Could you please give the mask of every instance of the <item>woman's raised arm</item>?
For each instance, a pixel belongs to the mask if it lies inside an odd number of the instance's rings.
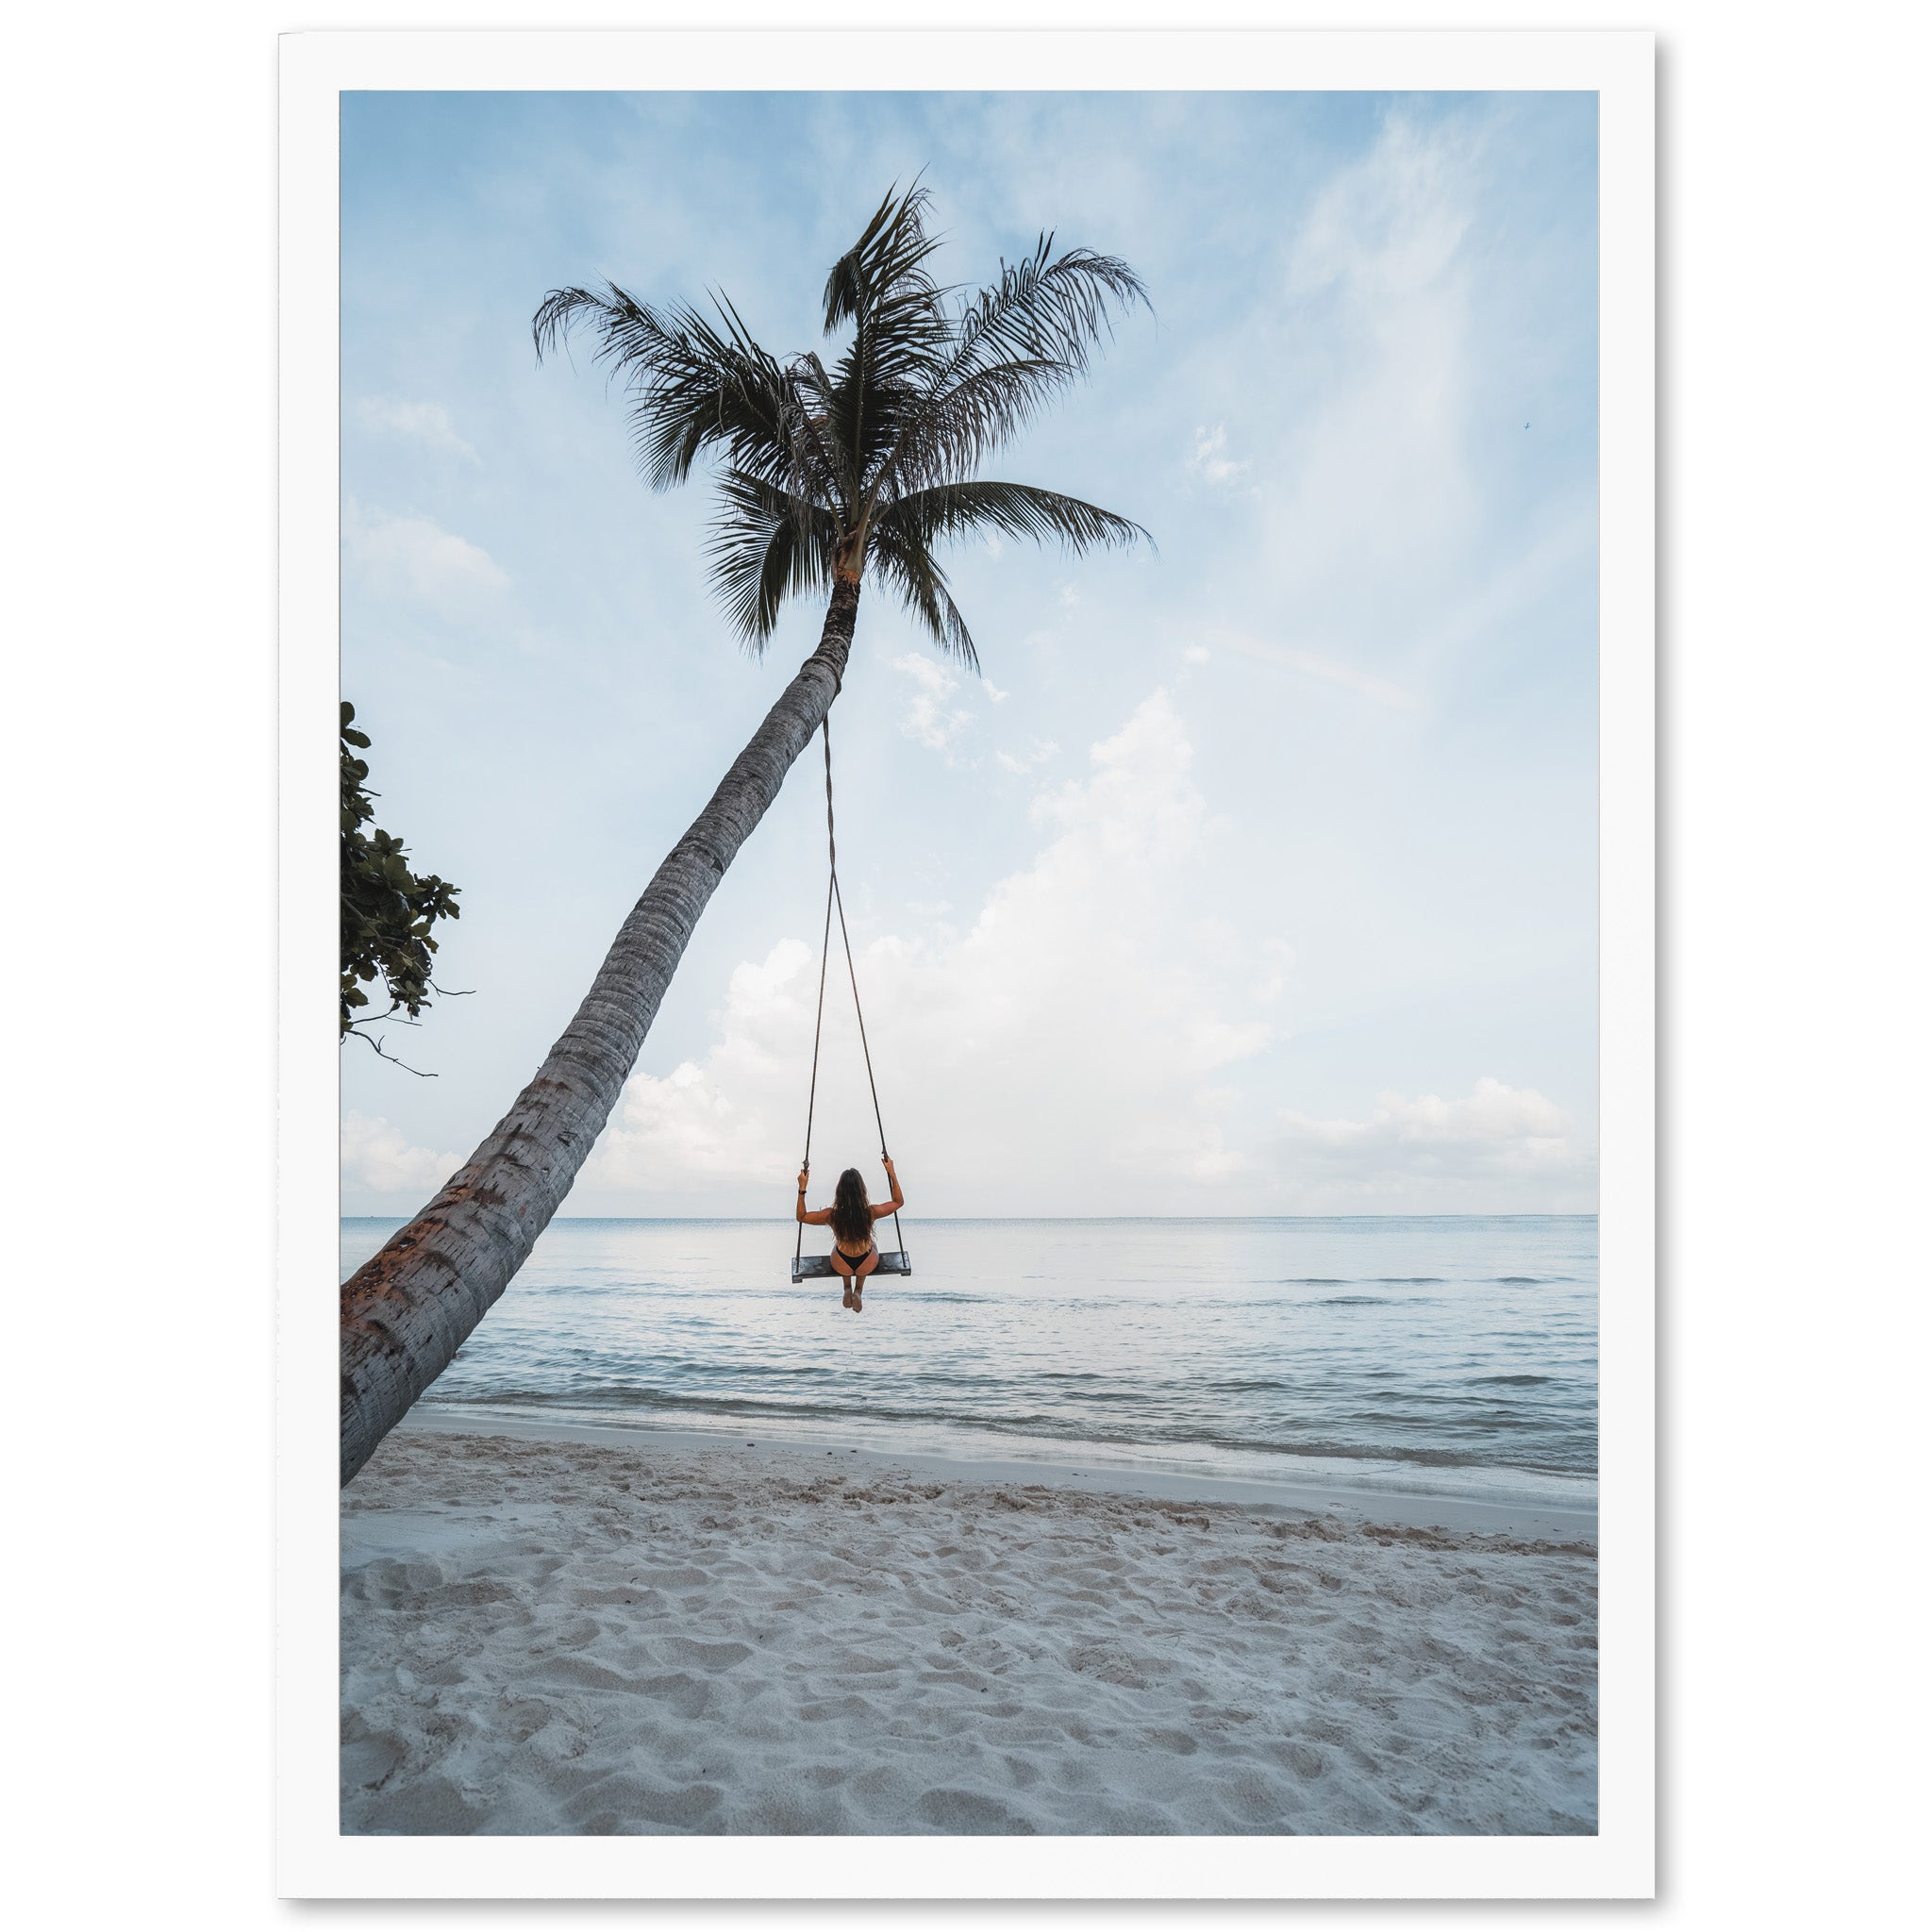
[[[891,1157],[883,1157],[883,1164],[888,1177],[891,1185],[891,1200],[888,1203],[874,1207],[872,1211],[874,1222],[901,1209],[905,1204],[905,1198]]]
[[[799,1224],[821,1225],[829,1224],[830,1209],[808,1211],[806,1206],[806,1190],[809,1170],[802,1169],[799,1175],[795,1217]]]

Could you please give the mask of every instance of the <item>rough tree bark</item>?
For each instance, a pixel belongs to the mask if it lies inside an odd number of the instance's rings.
[[[341,1482],[347,1484],[496,1301],[563,1200],[620,1095],[694,927],[728,866],[775,797],[786,774],[822,723],[843,677],[858,603],[859,583],[841,573],[835,583],[819,647],[786,689],[691,826],[669,854],[625,921],[578,1010],[514,1106],[435,1198],[341,1288]]]

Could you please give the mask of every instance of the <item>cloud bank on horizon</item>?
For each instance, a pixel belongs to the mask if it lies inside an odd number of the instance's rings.
[[[345,1059],[344,1211],[410,1212],[500,1115],[574,1008],[625,910],[815,635],[818,613],[799,611],[761,666],[735,657],[702,586],[703,488],[652,498],[627,469],[618,397],[578,373],[529,369],[527,317],[547,287],[607,272],[642,295],[727,291],[769,347],[811,343],[817,282],[885,182],[924,164],[951,235],[944,272],[977,281],[1043,228],[1127,256],[1154,287],[1159,325],[1126,330],[1092,381],[993,467],[1097,499],[1155,529],[1160,556],[1074,562],[993,544],[958,558],[954,583],[995,684],[939,662],[874,591],[836,717],[841,869],[885,1119],[917,1210],[960,1214],[1584,1211],[1595,1207],[1595,125],[1586,98],[930,96],[745,101],[610,96],[351,97],[344,110],[344,687],[375,737],[372,783],[419,858],[465,888],[445,971],[475,996],[436,1008],[405,1051],[435,1082]],[[708,912],[618,1108],[564,1212],[786,1213],[802,1142],[824,884],[817,753],[788,785]],[[834,957],[812,1161],[822,1179],[877,1152],[850,1000]],[[776,203],[758,164],[778,151],[817,157],[797,209]]]

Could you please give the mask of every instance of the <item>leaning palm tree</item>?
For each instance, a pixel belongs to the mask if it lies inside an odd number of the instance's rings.
[[[584,331],[599,361],[625,382],[637,457],[655,488],[682,484],[703,458],[716,464],[720,502],[709,548],[710,571],[736,630],[755,653],[763,650],[788,597],[821,592],[828,601],[820,641],[627,917],[576,1014],[508,1114],[428,1205],[342,1286],[341,1475],[346,1484],[500,1296],[561,1202],[609,1116],[701,912],[840,691],[868,568],[903,601],[942,651],[976,670],[977,653],[934,553],[948,540],[981,532],[1058,541],[1071,551],[1130,543],[1146,533],[1125,518],[1051,491],[978,477],[982,462],[1081,375],[1119,315],[1146,294],[1124,261],[1080,248],[1055,252],[1051,235],[987,288],[964,298],[933,280],[924,190],[891,193],[824,285],[824,331],[853,333],[831,367],[810,351],[780,362],[754,341],[727,300],[711,319],[688,307],[652,308],[613,286],[553,291],[533,320],[539,359]]]

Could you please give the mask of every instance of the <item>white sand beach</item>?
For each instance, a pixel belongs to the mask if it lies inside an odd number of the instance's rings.
[[[535,1427],[515,1434],[415,1417],[387,1441],[343,1498],[341,1824],[346,1833],[1543,1834],[1596,1829],[1596,1563],[1593,1537],[1535,1521],[1484,1533],[1464,1509],[1397,1498],[1349,1511],[1188,1497],[1186,1485],[1087,1472],[1079,1480],[803,1445]]]

